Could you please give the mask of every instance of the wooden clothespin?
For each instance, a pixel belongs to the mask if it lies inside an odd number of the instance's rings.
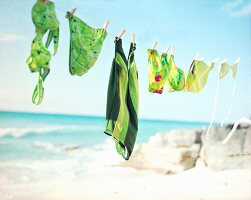
[[[194,60],[198,60],[199,59],[199,55],[200,55],[198,52],[194,58]]]
[[[208,66],[212,65],[213,63],[213,65],[217,63],[217,61],[218,63],[220,59],[219,58],[217,58],[215,59],[210,61],[212,62],[208,62]]]
[[[170,48],[170,45],[166,48],[165,53],[166,54],[167,54]]]
[[[227,61],[226,57],[225,59],[224,59],[220,62],[220,66],[222,63],[226,63]]]
[[[135,44],[135,33],[133,32],[131,36],[131,42],[133,45],[134,48]]]
[[[155,41],[153,44],[151,50],[152,48],[152,52],[154,50],[158,43],[158,41]]]
[[[44,4],[47,4],[49,0],[44,0]]]
[[[74,7],[70,13],[71,14],[67,17],[70,19],[71,19],[77,8],[78,7]]]
[[[118,35],[116,39],[118,41],[122,36],[125,32],[127,30],[123,29],[122,29]]]
[[[106,30],[109,24],[109,20],[107,20],[104,22],[103,31],[102,33],[106,32]]]
[[[171,55],[174,55],[175,47],[172,47],[172,51]]]
[[[200,53],[197,53],[194,59],[195,60],[201,61],[205,58],[203,57],[200,58]]]
[[[235,62],[237,64],[239,64],[240,60],[240,58],[239,56]]]
[[[214,63],[216,63],[221,59],[217,58],[211,61]]]

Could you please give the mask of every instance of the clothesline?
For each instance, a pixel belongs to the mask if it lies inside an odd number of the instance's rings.
[[[148,47],[142,44],[137,42],[137,46],[138,46],[145,49],[146,51],[151,47]],[[243,59],[243,57],[241,62],[243,63],[247,62],[246,65],[248,62],[251,63],[251,58],[249,58]],[[63,9],[57,6],[55,6],[55,8],[64,13],[66,13],[68,12]],[[114,39],[117,35],[116,35],[112,33],[107,33],[108,36]],[[179,58],[186,59],[192,59],[190,58],[178,55],[176,55],[174,56]],[[221,59],[217,58],[212,59],[210,60],[215,60],[216,64],[219,60],[220,63]],[[130,44],[131,42],[130,40],[124,39],[122,40]]]
[[[111,33],[107,33],[108,36],[112,38],[115,38],[116,36],[116,35]],[[146,46],[141,44],[137,43],[137,46],[143,47],[143,48],[147,49],[150,48]],[[62,9],[57,6],[55,6],[58,10],[64,13],[68,12]],[[130,43],[132,42],[126,39],[124,39],[122,40],[128,43]]]
[[[116,142],[116,150],[124,159],[128,160],[133,150],[136,139],[138,128],[139,87],[138,80],[138,72],[134,56],[135,46],[133,45],[135,41],[135,36],[133,32],[131,41],[125,40],[126,42],[131,43],[128,57],[124,54],[121,37],[125,31],[124,29],[116,36],[107,32],[108,20],[101,29],[96,29],[88,25],[82,20],[74,15],[76,8],[69,12],[55,6],[53,2],[48,2],[48,0],[40,0],[32,7],[32,19],[36,29],[36,35],[32,42],[31,53],[26,62],[31,72],[39,73],[38,82],[34,90],[32,97],[32,102],[37,105],[41,104],[43,98],[44,90],[43,84],[50,71],[50,67],[49,63],[52,57],[49,48],[51,42],[53,41],[54,47],[54,56],[57,52],[59,37],[59,21],[56,16],[55,8],[65,13],[69,21],[70,39],[69,64],[69,71],[71,75],[83,76],[95,63],[101,51],[103,43],[107,35],[115,40],[115,55],[112,64],[108,87],[106,113],[106,122],[105,133],[113,137]],[[151,93],[162,94],[165,88],[169,92],[174,92],[185,91],[193,93],[200,93],[206,85],[210,71],[213,69],[216,61],[205,62],[197,56],[194,58],[187,75],[182,69],[177,67],[174,58],[174,47],[170,56],[167,55],[169,48],[160,56],[155,49],[157,42],[156,40],[150,49],[144,45],[139,44],[140,47],[145,48],[148,53],[148,66],[149,76],[148,91]],[[221,125],[230,118],[232,108],[235,95],[235,84],[237,72],[238,59],[232,64],[227,63],[226,59],[220,61],[218,78],[218,82],[212,115],[210,124],[207,131],[207,137],[209,138],[210,129],[214,121],[219,91],[219,81],[229,73],[231,72],[234,83],[231,102],[228,112]],[[43,38],[49,30],[45,44],[43,44]]]
[[[145,49],[146,51],[151,47],[148,47],[142,44],[137,42],[137,46],[141,47]],[[108,33],[107,31],[107,35],[113,39],[116,37],[118,36],[112,33]],[[55,6],[58,10],[64,13],[68,12],[64,10],[56,6]],[[174,56],[176,57],[185,59],[189,59],[191,58],[180,56]],[[130,40],[124,39],[122,40],[130,44],[132,42]]]

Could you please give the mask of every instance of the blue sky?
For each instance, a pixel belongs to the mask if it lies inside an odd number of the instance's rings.
[[[249,117],[251,113],[251,13],[251,0],[234,0],[230,1],[224,0],[196,0],[192,1],[182,0],[157,0],[153,1],[143,0],[136,1],[130,0],[96,0],[88,1],[72,0],[55,0],[58,18],[60,22],[60,38],[58,54],[51,59],[51,72],[45,82],[45,95],[41,106],[36,106],[31,103],[31,96],[37,80],[37,74],[30,73],[25,63],[26,59],[29,55],[31,42],[35,35],[31,17],[31,9],[36,0],[0,0],[0,6],[0,102],[0,110],[59,113],[105,116],[106,96],[110,70],[114,52],[113,36],[118,34],[121,29],[125,27],[126,31],[123,40],[124,52],[128,52],[131,33],[135,31],[136,37],[137,49],[135,53],[139,74],[140,96],[140,109],[139,113],[141,118],[199,121],[210,121],[217,81],[218,62],[209,76],[208,82],[204,90],[198,95],[186,92],[166,93],[159,95],[148,93],[147,48],[151,47],[154,40],[158,41],[157,48],[161,54],[169,44],[175,46],[175,58],[178,66],[187,72],[193,58],[198,53],[208,61],[217,58],[227,58],[229,62],[234,62],[239,55],[241,59],[238,71],[236,94],[231,117],[231,122],[243,116]],[[68,69],[69,33],[68,22],[65,18],[65,11],[70,10],[76,5],[78,9],[75,14],[94,27],[102,27],[105,20],[109,19],[108,35],[99,58],[94,67],[86,74],[80,77],[70,75]],[[221,121],[227,113],[232,91],[233,81],[229,74],[221,83],[221,92],[217,103],[216,121]]]

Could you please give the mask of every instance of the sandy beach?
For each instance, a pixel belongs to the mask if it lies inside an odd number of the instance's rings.
[[[251,20],[251,0],[176,0],[137,1],[133,0],[73,0],[0,0],[0,182],[0,200],[251,200]]]
[[[9,188],[4,186],[0,189],[1,200],[31,200],[35,199],[40,200],[81,200],[85,199],[90,200],[125,200],[129,199],[142,200],[251,200],[251,183],[250,154],[244,152],[251,148],[249,138],[251,134],[250,128],[239,129],[227,145],[223,146],[220,141],[225,137],[228,132],[228,128],[216,128],[212,130],[211,139],[207,142],[202,138],[205,136],[204,129],[176,130],[166,133],[160,133],[151,137],[147,143],[137,145],[133,157],[128,162],[124,161],[114,150],[114,141],[108,139],[103,145],[98,145],[94,148],[69,148],[63,150],[75,156],[74,160],[49,164],[39,162],[33,165],[34,168],[40,167],[40,174],[43,174],[44,178],[42,182],[30,182],[27,177],[26,184],[18,185]],[[85,168],[76,155],[85,155]],[[52,168],[59,176],[56,177],[50,176]],[[201,141],[196,137],[200,133]],[[195,148],[201,142],[201,148]],[[244,144],[239,142],[244,140]],[[210,143],[210,148],[206,143]]]
[[[23,200],[28,199],[51,200],[69,200],[67,199],[80,200],[84,199],[93,200],[111,200],[116,199],[125,200],[129,199],[146,200],[185,200],[251,200],[251,170],[229,170],[221,172],[215,172],[202,167],[198,167],[181,173],[177,175],[163,175],[148,171],[141,171],[128,168],[109,168],[101,169],[97,173],[93,172],[93,176],[82,178],[79,180],[66,183],[57,188],[54,188],[44,194],[40,194],[23,197]]]

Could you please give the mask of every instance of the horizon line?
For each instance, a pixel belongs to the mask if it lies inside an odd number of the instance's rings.
[[[46,115],[57,115],[73,117],[95,117],[104,118],[105,120],[105,116],[97,115],[87,115],[83,114],[67,113],[58,113],[46,112],[42,112],[24,111],[6,110],[0,110],[0,113],[12,113],[29,114]],[[170,122],[187,123],[194,123],[205,124],[209,124],[209,122],[203,121],[194,121],[170,119],[161,119],[143,118],[139,118],[139,120],[146,121],[153,121],[166,122]],[[212,124],[220,124],[220,122],[215,122]]]

